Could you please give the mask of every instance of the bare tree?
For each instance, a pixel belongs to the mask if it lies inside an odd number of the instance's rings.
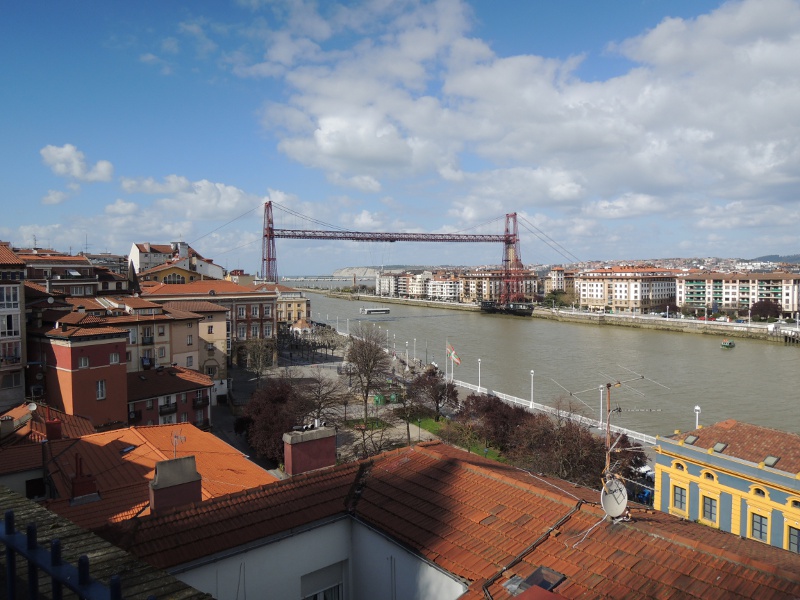
[[[258,387],[260,387],[262,378],[273,364],[276,350],[275,345],[273,340],[260,338],[253,338],[244,343],[247,355],[247,364],[248,368],[255,372],[258,382]]]
[[[304,379],[300,387],[299,393],[308,403],[311,408],[310,417],[316,419],[333,421],[337,419],[347,392],[346,386],[340,379],[328,376],[324,369],[318,366],[313,368],[311,374]]]
[[[361,322],[355,328],[346,353],[346,360],[351,366],[353,388],[360,397],[363,406],[362,449],[365,456],[370,454],[367,442],[369,397],[375,391],[380,388],[386,377],[391,361],[381,345],[382,337],[380,331],[374,324]]]

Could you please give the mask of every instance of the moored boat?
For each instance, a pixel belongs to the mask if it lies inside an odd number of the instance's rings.
[[[533,312],[534,308],[532,303],[524,302],[515,302],[501,303],[494,301],[481,301],[481,311],[487,313],[506,314],[518,316],[531,316]]]
[[[721,342],[721,348],[726,349],[730,349],[735,347],[735,343],[733,340],[725,339]]]

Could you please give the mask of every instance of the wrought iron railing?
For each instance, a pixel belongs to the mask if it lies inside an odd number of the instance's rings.
[[[30,600],[37,600],[39,596],[39,586],[40,572],[46,573],[51,579],[51,597],[55,600],[61,599],[65,588],[74,592],[83,600],[123,600],[120,575],[113,575],[107,585],[90,577],[89,558],[85,555],[80,556],[77,567],[62,560],[60,539],[52,539],[49,550],[38,545],[36,525],[32,523],[28,525],[25,533],[15,531],[13,510],[5,513],[4,529],[0,532],[0,540],[6,548],[6,599],[13,600],[24,597]],[[17,560],[18,556],[27,561],[27,593],[17,589]],[[147,600],[155,600],[155,596],[149,596]]]

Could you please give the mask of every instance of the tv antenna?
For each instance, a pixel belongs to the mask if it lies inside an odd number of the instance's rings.
[[[178,432],[173,434],[172,438],[173,452],[173,458],[177,458],[177,448],[180,443],[184,443],[186,440],[185,436],[180,435],[181,431],[180,429]]]

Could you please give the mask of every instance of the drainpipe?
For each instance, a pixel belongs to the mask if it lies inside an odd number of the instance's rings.
[[[546,540],[551,533],[565,523],[573,514],[579,510],[584,501],[580,499],[575,506],[562,518],[530,545],[515,557],[497,573],[490,578],[482,587],[483,594],[487,600],[494,599],[488,589],[495,582],[508,570],[512,568],[544,541]]]

